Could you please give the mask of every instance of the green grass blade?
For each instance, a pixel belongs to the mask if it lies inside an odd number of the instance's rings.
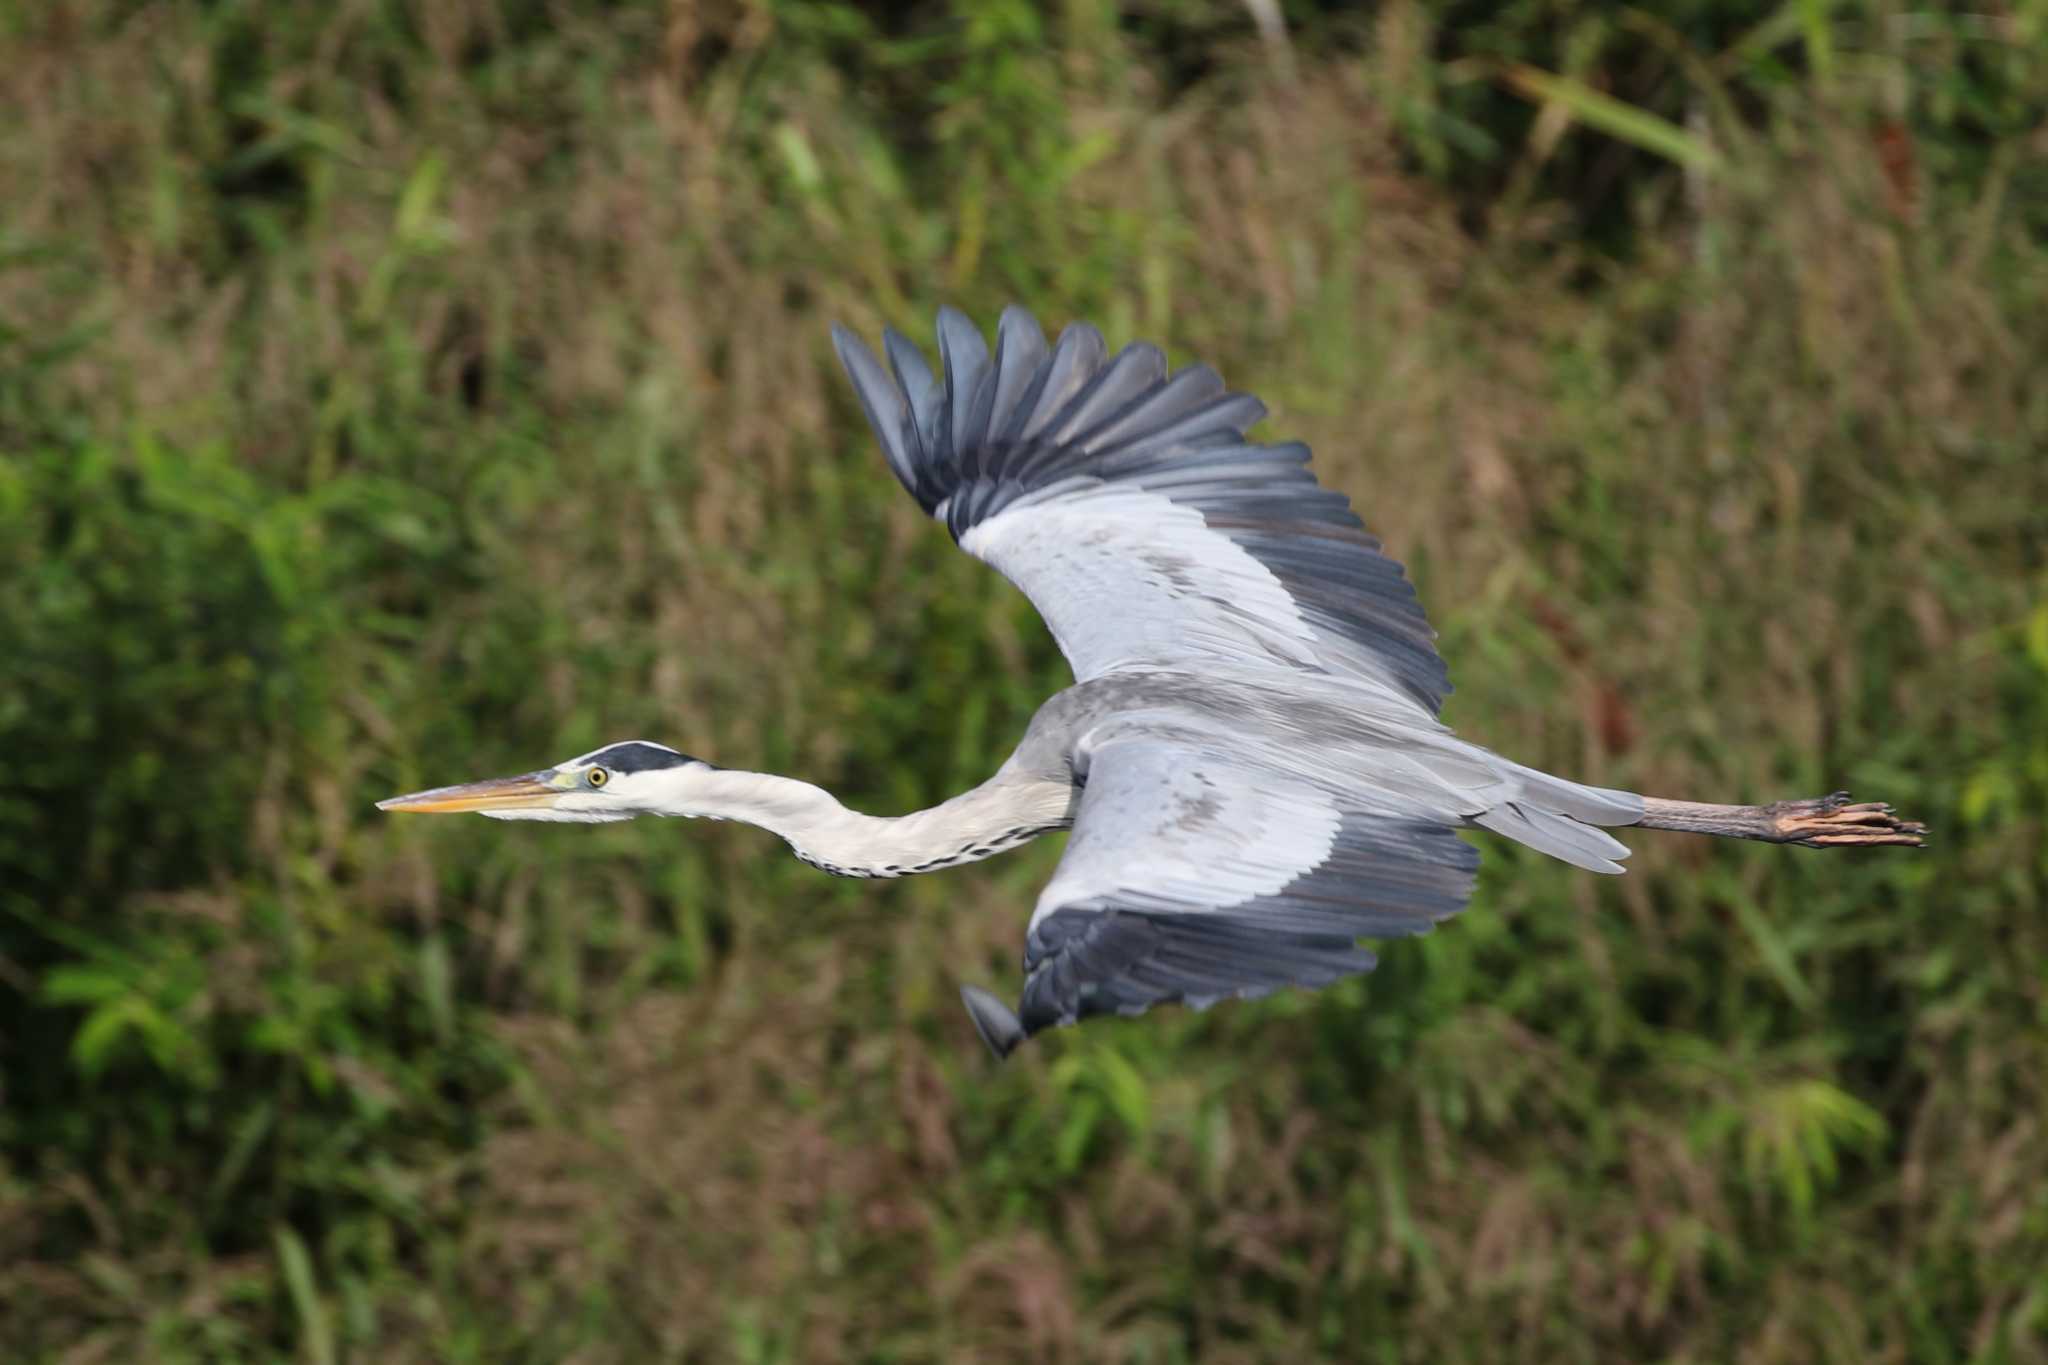
[[[1533,100],[1563,106],[1576,120],[1625,142],[1690,169],[1713,171],[1723,168],[1723,160],[1710,144],[1655,114],[1612,97],[1580,81],[1517,63],[1506,67],[1504,77],[1515,90]]]

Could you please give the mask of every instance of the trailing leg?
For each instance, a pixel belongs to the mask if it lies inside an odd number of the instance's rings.
[[[1719,805],[1644,797],[1644,812],[1636,827],[1820,847],[1896,845],[1921,847],[1927,826],[1898,818],[1890,805],[1882,803],[1850,803],[1848,793],[1840,791],[1823,798],[1782,801],[1760,806]]]

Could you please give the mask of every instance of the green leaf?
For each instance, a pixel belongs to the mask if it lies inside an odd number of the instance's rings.
[[[795,186],[805,194],[815,196],[823,189],[824,178],[818,159],[802,129],[789,122],[784,122],[775,130],[775,143]]]
[[[1815,1005],[1814,992],[1800,971],[1791,947],[1766,914],[1747,897],[1740,894],[1730,897],[1730,903],[1741,927],[1756,949],[1762,963],[1790,999],[1803,1011],[1811,1011]]]
[[[1560,105],[1581,122],[1639,148],[1692,169],[1712,172],[1723,168],[1723,159],[1709,144],[1658,115],[1619,100],[1577,80],[1516,63],[1504,69],[1507,83],[1530,99]]]
[[[290,1227],[280,1226],[275,1230],[274,1238],[283,1275],[298,1319],[300,1340],[307,1358],[317,1365],[334,1365],[337,1358],[335,1338],[325,1305],[318,1292],[312,1262],[303,1241]]]
[[[438,152],[429,152],[416,166],[400,196],[394,223],[395,235],[403,241],[411,243],[433,235],[429,228],[436,227],[431,218],[445,176],[446,162]]]
[[[100,1006],[90,1013],[73,1036],[70,1052],[73,1060],[82,1072],[90,1078],[101,1074],[116,1056],[129,1035],[141,1035],[147,1028],[150,1008],[134,996],[124,996]]]
[[[44,977],[41,994],[46,1002],[63,1005],[95,1004],[127,994],[132,988],[128,979],[98,965],[70,964],[53,968]]]
[[[1075,1099],[1068,1109],[1057,1136],[1054,1154],[1055,1169],[1063,1176],[1071,1175],[1078,1171],[1103,1112],[1102,1100],[1092,1094],[1084,1094]]]
[[[455,1014],[452,966],[444,939],[438,934],[430,934],[421,943],[418,956],[418,972],[421,992],[428,1016],[437,1038],[445,1042],[453,1036],[455,1027]]]
[[[1114,1113],[1134,1137],[1142,1136],[1148,1130],[1150,1107],[1147,1086],[1142,1076],[1120,1052],[1105,1048],[1094,1058],[1103,1093]]]

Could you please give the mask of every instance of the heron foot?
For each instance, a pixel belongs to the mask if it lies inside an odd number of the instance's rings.
[[[1923,846],[1927,825],[1899,818],[1889,804],[1877,802],[1851,803],[1847,792],[1838,791],[1822,798],[1776,802],[1765,808],[1775,831],[1775,842],[1794,843],[1810,847],[1863,846]]]

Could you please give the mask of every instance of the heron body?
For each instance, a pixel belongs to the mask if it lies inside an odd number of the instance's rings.
[[[999,570],[1031,598],[1071,665],[1077,682],[1042,705],[1013,754],[987,782],[931,809],[895,818],[853,813],[820,788],[790,778],[720,768],[646,740],[613,745],[538,773],[393,798],[384,808],[591,822],[649,814],[749,821],[784,837],[803,861],[845,877],[897,877],[986,858],[1055,828],[1074,832],[1026,927],[1023,991],[1015,1009],[971,986],[962,992],[979,1031],[1000,1056],[1038,1030],[1096,1015],[1323,985],[1375,965],[1360,941],[1422,933],[1466,904],[1479,855],[1458,831],[1482,827],[1589,871],[1618,874],[1628,850],[1605,829],[1632,825],[1817,845],[1919,842],[1921,827],[1841,797],[1749,808],[1668,801],[1577,783],[1519,765],[1455,735],[1437,717],[1450,682],[1413,588],[1339,495],[1315,483],[1305,446],[1254,444],[1244,434],[1265,409],[1199,364],[1170,373],[1162,351],[1138,342],[1111,356],[1093,327],[1072,326],[1051,346],[1028,313],[1005,311],[992,347],[961,313],[940,312],[938,374],[901,334],[885,332],[886,366],[851,333],[835,327],[834,342],[896,478],[964,549]]]

